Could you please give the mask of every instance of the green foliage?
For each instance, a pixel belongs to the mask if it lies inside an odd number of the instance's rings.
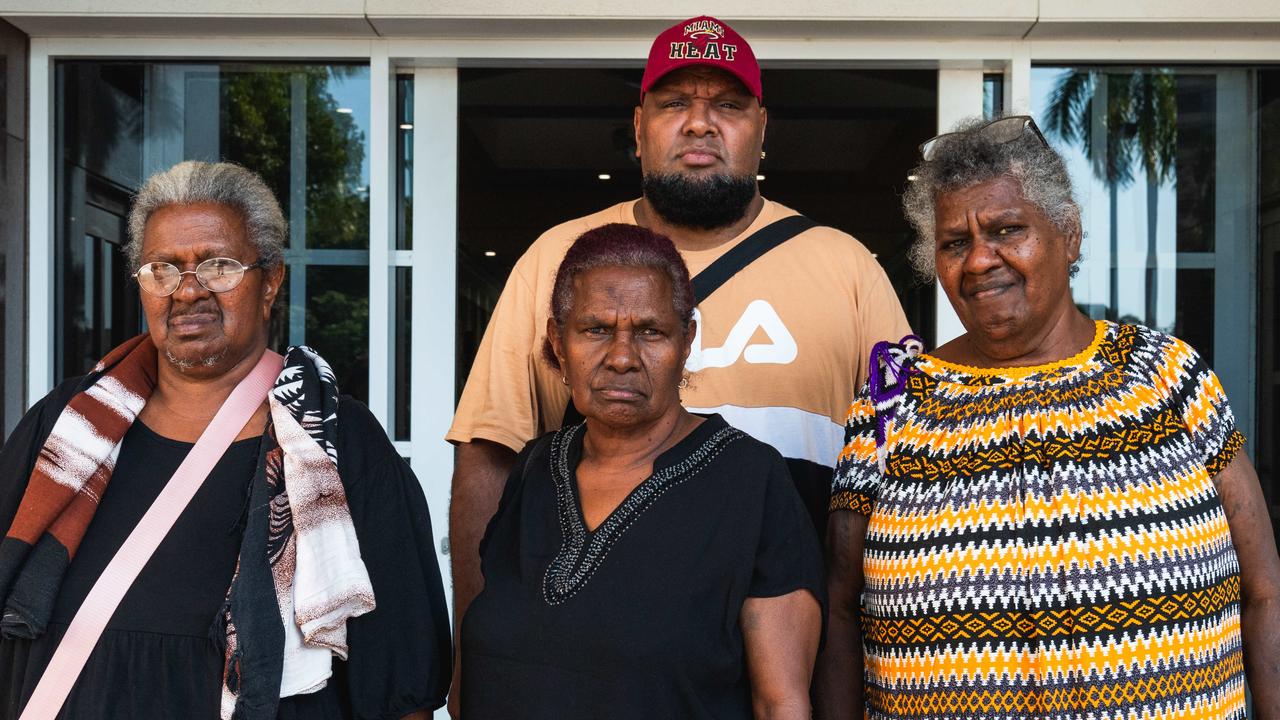
[[[317,350],[331,363],[341,391],[364,397],[360,389],[366,384],[365,376],[368,366],[368,336],[369,320],[367,272],[353,272],[348,268],[325,268],[311,271],[310,281],[325,280],[324,290],[318,285],[309,295],[307,306],[306,328],[308,344]],[[348,281],[332,282],[342,275],[348,276]],[[339,289],[330,289],[337,284],[349,286]],[[355,278],[362,278],[366,281],[362,283]]]
[[[224,157],[259,172],[279,198],[287,218],[291,217],[292,101],[294,78],[302,76],[306,92],[306,233],[306,247],[313,249],[368,249],[369,201],[361,176],[366,138],[350,114],[338,113],[338,103],[328,90],[331,79],[364,70],[356,67],[293,66],[293,67],[222,72],[222,146]],[[341,389],[363,398],[367,393],[366,385],[369,312],[367,267],[307,267],[306,340],[331,363]],[[278,315],[289,300],[282,295],[277,304]]]
[[[368,248],[368,189],[361,187],[361,169],[366,139],[350,114],[337,113],[338,103],[327,90],[331,77],[346,68],[298,66],[285,72],[223,72],[222,143],[224,157],[258,171],[276,194],[289,217],[292,198],[290,194],[292,103],[292,78],[302,74],[306,84],[306,245],[312,248]]]
[[[1171,69],[1162,69],[1122,72],[1103,72],[1095,70],[1073,70],[1062,74],[1052,94],[1046,118],[1046,130],[1068,144],[1078,145],[1090,161],[1095,175],[1117,186],[1124,186],[1134,181],[1136,171],[1140,168],[1158,184],[1173,178],[1177,148],[1177,96],[1176,77]],[[1099,90],[1104,97],[1106,105],[1099,119],[1106,134],[1105,142],[1090,142]]]

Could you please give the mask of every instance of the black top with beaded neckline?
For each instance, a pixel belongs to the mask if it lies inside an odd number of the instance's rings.
[[[594,532],[587,532],[578,507],[574,474],[581,458],[582,428],[576,425],[531,443],[520,455],[481,547],[485,588],[469,608],[462,628],[463,712],[469,718],[552,718],[751,717],[751,701],[739,615],[747,597],[774,597],[804,588],[823,601],[822,557],[810,521],[778,452],[712,416],[655,461],[654,471]]]
[[[620,540],[629,528],[668,491],[695,476],[723,450],[746,437],[741,431],[724,424],[721,419],[722,426],[710,433],[698,431],[705,422],[656,458],[652,474],[635,487],[617,507],[594,529],[587,529],[576,480],[576,468],[581,460],[585,435],[585,423],[557,431],[552,438],[550,452],[552,476],[555,483],[559,518],[563,541],[559,552],[548,567],[543,584],[544,599],[550,604],[559,604],[573,595],[587,582],[607,556],[611,547]]]

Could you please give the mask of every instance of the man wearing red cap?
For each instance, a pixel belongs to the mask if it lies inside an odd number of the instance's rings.
[[[643,175],[643,197],[558,226],[544,233],[517,263],[500,298],[472,368],[447,439],[458,446],[450,519],[450,541],[455,593],[455,618],[460,618],[481,587],[478,542],[495,508],[516,453],[530,440],[561,426],[570,397],[560,378],[541,359],[552,281],[568,246],[585,231],[609,223],[632,223],[668,236],[682,253],[699,294],[697,335],[687,369],[694,377],[681,400],[691,411],[720,413],[728,422],[775,446],[782,453],[819,529],[825,522],[833,466],[843,444],[843,426],[848,403],[867,377],[867,362],[875,341],[900,339],[910,329],[886,274],[865,247],[845,233],[809,222],[792,210],[760,197],[757,181],[766,124],[759,65],[748,42],[720,20],[704,16],[682,22],[661,33],[653,43],[641,84],[641,103],[634,112],[636,142]],[[700,284],[719,288],[706,295],[698,290]],[[743,267],[742,256],[755,256]]]

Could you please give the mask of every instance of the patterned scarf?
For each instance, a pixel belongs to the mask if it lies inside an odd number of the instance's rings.
[[[213,635],[226,649],[222,717],[250,720],[275,718],[279,698],[321,688],[330,675],[332,655],[346,659],[346,620],[374,609],[373,591],[363,564],[336,463],[337,387],[328,364],[307,347],[294,347],[287,352],[284,367],[268,399],[271,414],[250,492],[249,513],[236,572]],[[14,521],[0,544],[0,599],[4,605],[0,629],[8,637],[37,638],[46,631],[62,579],[107,488],[124,436],[155,389],[158,354],[145,333],[112,350],[83,380],[43,444]]]

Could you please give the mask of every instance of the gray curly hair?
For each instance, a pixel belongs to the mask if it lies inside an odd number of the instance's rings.
[[[144,233],[149,217],[162,208],[173,205],[216,204],[232,208],[242,216],[248,238],[258,251],[258,261],[266,268],[272,268],[283,262],[283,249],[287,240],[287,225],[277,198],[259,175],[237,164],[226,162],[185,161],[149,177],[136,196],[128,217],[129,240],[124,249],[131,270],[139,266]]]
[[[1023,197],[1038,207],[1057,228],[1067,234],[1081,229],[1080,208],[1074,197],[1071,179],[1064,162],[1058,153],[1044,144],[1031,132],[1025,132],[1015,140],[1002,142],[975,131],[987,125],[992,120],[975,117],[960,121],[953,130],[953,134],[939,140],[931,160],[921,162],[912,172],[916,179],[910,183],[903,199],[905,215],[917,234],[908,255],[913,268],[922,279],[931,281],[936,275],[935,242],[935,202],[940,195],[1001,177],[1011,177],[1019,183]],[[1078,260],[1069,270],[1074,277]]]

